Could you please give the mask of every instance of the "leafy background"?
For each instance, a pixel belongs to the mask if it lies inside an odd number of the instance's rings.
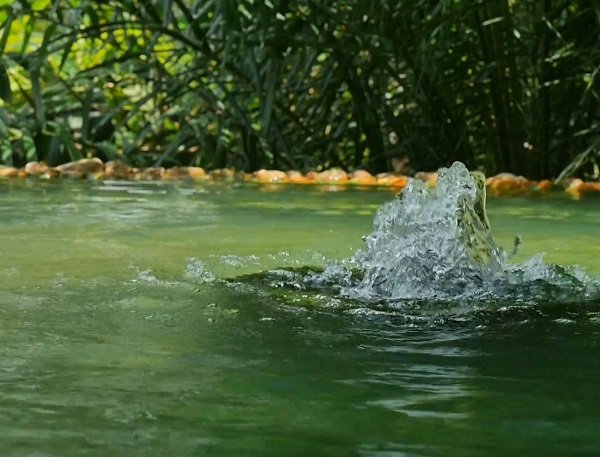
[[[340,166],[349,170],[365,168],[373,172],[431,170],[456,160],[489,173],[508,171],[534,178],[573,175],[597,178],[600,155],[598,70],[600,66],[600,7],[593,1],[455,0],[292,1],[282,0],[162,0],[154,1],[0,0],[0,162],[18,166],[37,159],[52,165],[89,156],[141,166],[199,165],[208,168],[230,167],[249,171],[261,168],[298,169],[302,171]]]

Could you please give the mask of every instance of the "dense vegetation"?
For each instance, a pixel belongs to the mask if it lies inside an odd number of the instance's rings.
[[[409,0],[402,2],[391,0],[288,1],[284,0],[114,0],[107,2],[68,0],[0,0],[0,163],[19,165],[35,159],[53,164],[92,155],[140,166],[186,164],[254,170],[260,168],[300,169],[339,166],[349,169],[389,170],[430,169],[458,160],[491,173],[509,171],[532,178],[556,177],[562,172],[599,176],[600,120],[598,73],[600,66],[600,7],[593,1],[545,0]]]

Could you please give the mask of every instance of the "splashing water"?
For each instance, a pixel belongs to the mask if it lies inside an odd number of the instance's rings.
[[[339,275],[339,266],[327,267],[323,275],[331,281],[337,274],[343,281],[341,295],[362,300],[433,300],[443,302],[468,299],[497,302],[507,298],[519,302],[560,301],[597,299],[600,294],[600,284],[575,267],[565,268],[560,266],[544,264],[541,255],[521,264],[508,264],[506,252],[495,243],[486,227],[465,227],[474,220],[461,218],[465,211],[471,211],[479,203],[485,204],[485,194],[478,195],[474,178],[463,164],[455,162],[450,168],[439,169],[437,186],[434,190],[421,180],[413,180],[403,191],[400,197],[382,206],[375,216],[373,232],[365,238],[366,248],[357,252],[351,260],[355,267],[359,279],[348,286],[348,275]],[[476,249],[483,249],[490,255],[487,262],[478,261]],[[465,234],[469,228],[479,240],[479,244],[470,244]]]
[[[465,166],[457,161],[448,169],[439,169],[437,188],[430,189],[427,184],[419,180],[414,180],[403,190],[401,197],[384,205],[375,216],[374,230],[366,239],[366,249],[357,252],[353,259],[364,277],[358,285],[348,290],[348,294],[357,298],[381,297],[406,299],[464,295],[479,288],[483,283],[491,280],[505,269],[505,252],[495,244],[488,231],[481,228],[475,232],[490,254],[489,262],[482,264],[473,260],[472,252],[464,237],[460,219],[463,205],[470,209],[476,204],[477,194],[476,184]]]
[[[383,205],[374,217],[374,231],[365,238],[366,247],[356,252],[351,259],[326,266],[322,271],[297,269],[292,271],[282,269],[247,276],[248,280],[262,282],[276,288],[319,291],[364,303],[386,303],[401,307],[416,302],[437,303],[443,305],[462,303],[468,306],[484,303],[499,305],[526,305],[545,302],[562,303],[596,301],[600,299],[600,284],[576,267],[565,267],[543,263],[543,255],[539,255],[521,264],[510,264],[506,252],[496,244],[491,235],[485,213],[485,189],[462,163],[456,162],[451,167],[439,169],[437,186],[433,189],[420,180],[412,180],[398,198]]]

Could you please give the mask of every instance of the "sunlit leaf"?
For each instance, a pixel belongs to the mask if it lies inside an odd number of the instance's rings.
[[[34,11],[41,11],[47,8],[52,2],[52,0],[33,0],[31,4],[31,9]]]
[[[9,38],[11,34],[11,27],[14,19],[12,15],[9,15],[4,23],[0,27],[2,34],[0,41],[0,56],[5,53],[7,43]]]

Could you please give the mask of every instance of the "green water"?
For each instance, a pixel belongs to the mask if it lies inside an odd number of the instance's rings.
[[[305,188],[274,194],[253,188],[71,183],[0,182],[0,456],[356,456],[409,457],[508,456],[596,456],[600,447],[600,410],[598,406],[600,367],[600,302],[511,308],[464,325],[439,321],[417,326],[390,313],[364,313],[336,304],[336,297],[325,297],[323,307],[301,307],[302,292],[289,291],[274,298],[264,289],[219,280],[278,266],[322,265],[351,256],[371,228],[375,209],[392,196],[388,191],[327,193]],[[524,245],[517,262],[546,250],[546,261],[565,265],[580,264],[592,277],[600,277],[600,200],[526,199],[489,200],[489,212],[495,238],[508,247],[515,233],[523,235]]]

